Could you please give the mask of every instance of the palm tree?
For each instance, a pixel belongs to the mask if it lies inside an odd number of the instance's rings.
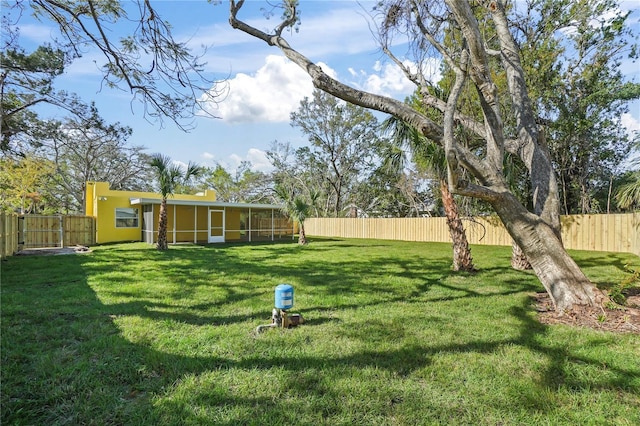
[[[425,139],[412,127],[394,117],[390,117],[382,123],[383,130],[391,133],[394,144],[391,148],[390,155],[385,159],[386,165],[396,171],[400,171],[405,163],[404,152],[400,147],[408,146],[413,155],[415,161],[419,163],[420,167],[433,173],[438,179],[440,192],[447,223],[453,243],[453,271],[475,271],[469,245],[455,199],[449,189],[447,181],[447,164],[444,151],[441,147]]]
[[[619,187],[616,193],[615,197],[618,208],[625,209],[629,209],[633,207],[640,207],[640,157],[636,157],[630,164],[632,167],[636,167],[636,170],[631,172],[630,175],[631,181]],[[640,150],[640,139],[634,143],[636,150]]]
[[[302,198],[298,196],[293,199],[291,203],[288,203],[287,210],[288,215],[293,221],[298,222],[299,226],[299,238],[298,243],[301,245],[306,245],[307,243],[305,231],[304,226],[304,222],[308,216],[311,210],[311,205],[305,202]]]
[[[627,209],[640,205],[640,171],[634,171],[631,176],[634,180],[619,187],[617,192],[615,198],[617,202],[617,206],[622,209]]]
[[[179,165],[173,163],[169,157],[157,153],[152,155],[149,163],[152,169],[159,186],[159,191],[162,197],[159,216],[157,250],[165,250],[168,248],[167,239],[167,197],[173,195],[178,186],[186,184],[192,177],[196,177],[202,173],[204,169],[190,161],[185,170]]]
[[[305,220],[311,213],[313,207],[318,197],[318,192],[313,192],[310,194],[311,202],[307,203],[304,198],[298,195],[295,195],[295,190],[287,191],[283,185],[276,185],[275,192],[278,198],[283,201],[282,211],[293,221],[298,223],[299,227],[299,236],[298,243],[301,245],[306,245],[307,243],[304,225]]]

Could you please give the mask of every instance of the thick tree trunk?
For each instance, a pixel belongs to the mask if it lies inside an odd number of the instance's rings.
[[[477,11],[465,0],[445,0],[465,39],[463,52],[449,52],[443,56],[457,76],[446,104],[436,102],[433,106],[445,113],[444,122],[441,126],[407,104],[390,98],[369,93],[347,86],[324,72],[322,68],[291,47],[281,35],[283,29],[295,23],[295,13],[272,34],[268,34],[237,19],[237,14],[245,1],[231,1],[230,9],[230,24],[235,28],[279,48],[287,58],[300,66],[312,79],[315,87],[353,104],[391,114],[409,124],[427,138],[444,146],[449,166],[448,185],[452,192],[485,200],[491,204],[514,239],[531,263],[532,267],[559,310],[571,309],[575,305],[597,305],[603,301],[604,295],[592,284],[566,252],[560,239],[559,202],[557,184],[544,138],[538,131],[535,116],[527,91],[517,45],[511,34],[502,2],[489,2],[488,6],[494,23],[503,67],[506,72],[510,95],[515,116],[517,138],[505,139],[500,111],[497,87],[493,81],[489,57],[476,16]],[[533,199],[534,213],[529,212],[508,189],[503,174],[504,151],[517,155],[530,171]],[[476,86],[483,112],[483,122],[477,122],[457,111],[457,98],[468,79]],[[461,124],[486,142],[484,155],[480,155],[455,139],[454,127]],[[464,167],[479,183],[466,182],[459,179],[458,167]],[[421,80],[407,70],[405,74],[420,86]],[[426,26],[420,26],[419,31],[428,32]]]
[[[449,231],[453,244],[453,271],[466,271],[471,272],[475,270],[465,230],[462,223],[454,198],[449,189],[446,181],[440,181],[440,188],[444,210]]]
[[[532,269],[532,267],[526,256],[522,250],[519,245],[514,242],[512,244],[512,250],[511,265],[514,269],[519,270],[528,270]]]
[[[575,305],[587,305],[596,306],[602,303],[605,298],[604,294],[591,283],[571,257],[567,253],[552,227],[546,223],[538,216],[526,210],[512,194],[504,194],[499,200],[495,200],[491,203],[514,240],[519,246],[530,261],[532,268],[552,299],[558,311],[570,310]]]
[[[158,238],[156,246],[158,250],[167,250],[168,246],[167,239],[167,210],[166,199],[163,199],[160,206],[159,218],[158,229]]]

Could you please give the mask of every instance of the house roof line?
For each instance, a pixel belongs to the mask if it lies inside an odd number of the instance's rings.
[[[228,207],[247,208],[270,209],[280,209],[284,206],[277,204],[244,203],[219,202],[215,201],[183,200],[172,198],[167,198],[167,205],[201,206],[216,207]],[[161,204],[161,199],[159,198],[130,198],[130,205]]]

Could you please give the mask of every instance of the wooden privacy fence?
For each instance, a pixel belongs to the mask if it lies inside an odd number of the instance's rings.
[[[330,237],[381,239],[434,242],[451,242],[445,217],[432,217],[430,218],[310,218],[305,221],[305,230],[308,235]],[[640,256],[640,213],[592,215],[576,215],[562,216],[562,236],[565,247],[569,249],[618,252],[629,252]],[[464,224],[470,244],[493,245],[511,245],[512,241],[498,217],[466,218]]]
[[[33,248],[64,247],[79,245],[93,245],[95,241],[95,218],[88,216],[62,215],[43,216],[39,215],[18,215],[2,213],[0,218],[2,229],[0,244],[1,254],[3,258],[12,254],[22,249]]]
[[[20,216],[13,214],[0,213],[0,258],[10,256],[21,248],[52,247],[95,244],[95,218],[88,216],[40,216],[34,215]],[[429,218],[310,218],[305,221],[305,229],[308,235],[331,237],[386,239],[433,242],[451,242],[445,218]],[[564,244],[569,249],[620,252],[629,252],[640,256],[640,213],[597,215],[580,215],[562,216],[562,231]],[[511,239],[501,223],[496,217],[465,219],[464,223],[470,244],[495,245],[511,245]]]
[[[0,260],[10,256],[18,250],[18,216],[14,214],[8,214],[0,211]]]

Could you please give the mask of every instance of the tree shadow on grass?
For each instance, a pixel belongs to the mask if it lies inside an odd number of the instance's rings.
[[[475,288],[474,274],[450,272],[450,257],[439,255],[426,258],[417,254],[400,258],[384,255],[371,259],[343,258],[344,254],[328,263],[322,258],[312,257],[298,261],[300,251],[288,245],[251,247],[249,253],[220,248],[184,247],[159,254],[145,246],[134,245],[104,256],[111,262],[92,262],[87,268],[91,275],[111,273],[116,267],[118,274],[144,282],[146,271],[139,266],[147,262],[153,262],[152,272],[159,270],[163,271],[160,281],[172,284],[172,290],[157,296],[150,290],[146,298],[140,299],[140,289],[123,291],[119,281],[101,292],[124,302],[109,304],[114,315],[138,315],[154,319],[174,320],[195,325],[240,323],[246,321],[247,315],[220,312],[224,308],[253,306],[256,317],[270,318],[274,286],[285,281],[293,285],[306,302],[297,309],[309,319],[322,316],[326,310],[372,307],[389,303],[438,300],[439,301],[514,294],[535,289],[530,279],[524,280],[517,275],[512,279],[504,278],[504,268],[487,268],[480,273],[502,283],[501,287],[480,291]],[[205,303],[194,303],[191,298],[203,291],[215,290],[216,295],[208,297]],[[389,279],[402,279],[410,283],[400,290],[388,283]],[[459,277],[463,280],[456,284],[446,282],[446,277]],[[180,305],[180,312],[168,312],[174,305]],[[313,247],[314,254],[323,247]],[[149,282],[149,289],[153,289],[155,282]],[[159,278],[154,275],[149,281]]]
[[[241,406],[240,411],[251,414],[240,415],[223,424],[246,423],[250,424],[283,423],[299,420],[286,415],[297,402],[305,407],[296,409],[297,416],[306,411],[309,418],[321,422],[330,421],[332,414],[340,413],[345,395],[337,388],[332,385],[330,371],[348,372],[358,370],[385,371],[398,380],[411,380],[411,375],[433,365],[434,358],[447,354],[492,354],[506,347],[521,347],[538,353],[540,357],[547,359],[548,366],[535,386],[547,389],[547,393],[521,392],[515,400],[495,399],[493,408],[500,410],[511,410],[514,404],[520,404],[538,417],[554,405],[553,394],[562,387],[576,392],[590,392],[594,390],[609,390],[619,393],[637,394],[640,389],[632,377],[638,377],[638,372],[630,367],[602,366],[603,361],[596,356],[580,356],[561,346],[540,342],[549,329],[533,320],[528,306],[512,307],[512,314],[520,321],[520,333],[516,337],[490,341],[481,338],[462,344],[410,344],[397,349],[362,350],[350,355],[329,357],[313,356],[248,356],[239,360],[212,358],[201,359],[203,370],[190,370],[188,374],[200,374],[211,369],[225,368],[231,371],[279,371],[286,381],[274,383],[273,397],[237,398],[231,390],[223,389],[209,394],[196,391],[195,398],[202,404],[221,409],[231,406]],[[608,370],[608,376],[595,383],[592,379],[566,374],[570,366],[589,366]],[[362,339],[371,339],[382,332],[378,337],[383,340],[398,336],[381,324],[372,323]],[[400,402],[409,395],[392,389],[383,393],[390,402]],[[192,407],[181,405],[182,415],[193,416]],[[351,412],[351,421],[358,422],[358,413]],[[172,419],[171,414],[162,413],[165,419]],[[261,418],[267,411],[270,417]],[[366,411],[365,400],[361,410]],[[288,392],[292,397],[283,397]]]
[[[640,257],[629,253],[601,252],[575,251],[570,251],[570,253],[579,266],[588,272],[592,268],[596,268],[603,265],[607,265],[613,267],[618,272],[624,274],[628,272],[626,266],[629,265],[637,267],[640,267]]]
[[[556,390],[561,387],[576,391],[582,390],[609,389],[620,391],[626,391],[638,394],[640,390],[640,370],[637,366],[629,365],[628,368],[612,365],[608,365],[596,356],[578,355],[565,346],[550,343],[541,338],[549,332],[549,326],[544,325],[533,318],[529,304],[521,306],[515,306],[511,308],[511,313],[521,322],[519,338],[513,342],[545,356],[549,361],[545,374],[541,375],[539,384],[551,390]],[[598,367],[604,374],[596,381],[574,374],[568,374],[569,365],[580,366],[578,365]],[[603,334],[600,339],[591,339],[589,343],[593,345],[610,344],[614,341],[615,336]]]
[[[160,301],[131,299],[120,303],[104,304],[89,283],[89,277],[117,268],[134,271],[136,266],[117,263],[106,266],[89,257],[39,259],[11,259],[3,266],[2,353],[3,376],[2,423],[11,424],[160,424],[209,423],[214,419],[216,424],[280,424],[297,421],[328,422],[348,419],[355,423],[364,423],[367,401],[350,408],[344,408],[344,390],[332,384],[332,378],[362,370],[383,371],[400,380],[409,380],[420,370],[431,368],[435,358],[444,354],[490,354],[505,347],[518,346],[537,353],[548,362],[537,383],[552,394],[560,387],[581,390],[596,388],[631,394],[640,392],[636,369],[604,365],[598,356],[580,356],[558,344],[549,343],[544,337],[550,329],[534,320],[528,303],[512,307],[509,313],[518,323],[518,332],[502,339],[487,339],[482,337],[462,343],[407,342],[393,348],[365,349],[342,355],[322,356],[302,355],[293,351],[285,355],[248,353],[233,357],[213,356],[189,356],[157,350],[146,344],[130,342],[114,319],[114,315],[140,316],[155,321],[183,322],[198,326],[208,324],[235,324],[247,321],[243,316],[211,313],[228,305],[237,305],[256,297],[252,285],[245,291],[230,283],[226,293],[210,302],[189,305],[185,311],[176,312],[173,305]],[[334,324],[343,332],[353,325],[322,314],[330,307],[334,312],[397,302],[424,302],[424,295],[438,286],[461,293],[449,299],[484,298],[526,291],[532,283],[482,294],[465,284],[442,284],[444,260],[429,273],[418,271],[422,261],[416,258],[391,265],[401,277],[420,282],[405,293],[395,294],[386,284],[362,284],[361,275],[373,265],[363,262],[350,268],[348,274],[335,272],[334,266],[316,262],[311,266],[322,277],[340,278],[339,292],[381,292],[380,296],[363,305],[347,299],[335,306],[318,303],[304,312],[313,318],[308,326],[327,326]],[[189,379],[227,371],[250,373],[256,371],[276,374],[271,398],[258,391],[254,397],[240,396],[230,387],[210,382],[205,386],[194,386],[188,398],[171,398],[172,393]],[[172,262],[181,260],[191,269],[218,273],[251,268],[251,275],[272,276],[274,265],[267,262],[251,266],[239,257],[220,250],[198,254],[188,250],[170,255]],[[388,330],[386,321],[371,321],[351,331],[351,338],[382,343],[407,337],[396,330]],[[284,266],[274,275],[295,279],[310,292],[318,292],[322,297],[335,294],[334,286],[291,267]],[[607,370],[607,375],[598,382],[567,373],[567,366],[576,364]],[[377,392],[399,407],[406,396],[391,387]],[[532,415],[545,407],[533,398],[530,402]],[[425,320],[446,324],[442,317],[425,315]],[[144,254],[126,255],[122,258],[144,260]],[[495,409],[508,409],[505,402],[495,401]],[[186,289],[179,297],[187,300],[194,292]],[[291,418],[291,407],[305,418]],[[382,412],[380,422],[391,421]],[[282,345],[271,336],[266,341]],[[257,287],[265,293],[271,286]],[[489,274],[500,275],[499,268]]]

